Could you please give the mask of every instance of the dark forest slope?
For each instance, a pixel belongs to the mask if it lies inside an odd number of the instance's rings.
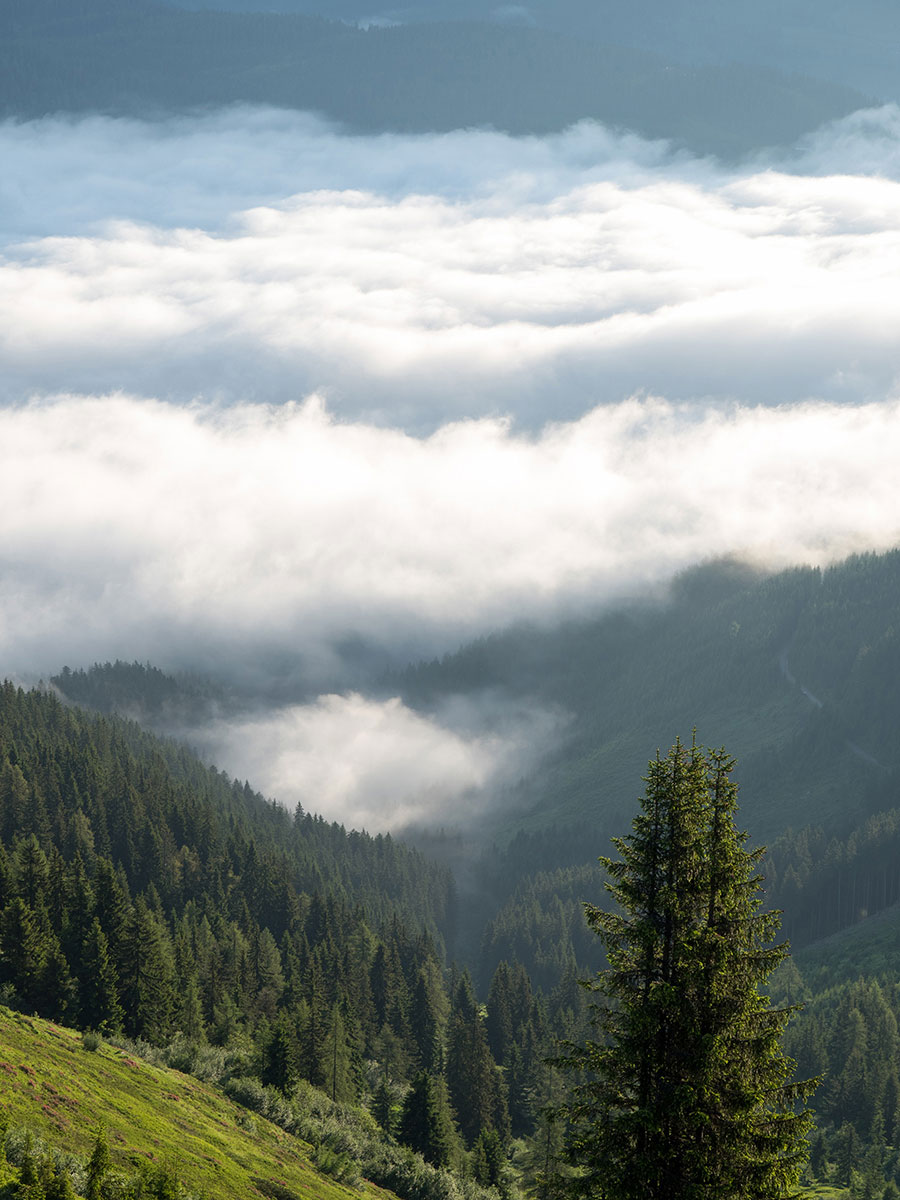
[[[35,835],[46,848],[55,843],[67,858],[78,853],[89,866],[98,854],[107,857],[123,871],[130,889],[140,892],[152,883],[163,909],[171,913],[210,891],[226,906],[243,913],[245,904],[258,924],[277,931],[286,930],[301,898],[327,894],[344,906],[360,906],[374,924],[400,918],[440,939],[453,927],[453,888],[449,873],[389,836],[353,832],[302,811],[293,814],[198,760],[188,749],[153,737],[128,720],[101,717],[63,706],[55,696],[37,691],[26,692],[7,682],[0,687],[0,838],[9,845],[17,837]]]
[[[454,695],[504,694],[571,713],[568,736],[535,776],[521,785],[519,814],[507,820],[506,831],[588,821],[606,834],[626,825],[649,752],[696,727],[702,743],[725,746],[738,758],[743,819],[758,839],[766,840],[814,821],[829,831],[847,831],[869,813],[893,807],[897,801],[900,734],[900,552],[855,557],[826,570],[797,569],[766,577],[735,563],[719,563],[689,572],[677,580],[666,603],[643,603],[551,630],[523,627],[479,641],[442,660],[419,666],[388,682],[410,704],[428,710]]]

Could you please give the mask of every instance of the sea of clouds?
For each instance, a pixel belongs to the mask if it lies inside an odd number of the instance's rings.
[[[549,139],[514,139],[482,130],[430,137],[350,137],[309,115],[245,107],[158,123],[93,117],[0,125],[0,451],[0,650],[5,672],[27,677],[118,656],[239,677],[265,700],[287,674],[305,696],[193,735],[220,764],[282,798],[370,828],[427,819],[455,797],[463,814],[522,768],[522,747],[543,747],[565,718],[536,709],[484,712],[478,728],[458,709],[427,716],[350,691],[340,646],[358,639],[385,665],[439,652],[517,619],[551,620],[664,584],[677,570],[718,554],[741,554],[775,566],[894,546],[900,537],[896,463],[900,462],[900,111],[891,107],[851,116],[785,155],[727,168],[588,123]]]

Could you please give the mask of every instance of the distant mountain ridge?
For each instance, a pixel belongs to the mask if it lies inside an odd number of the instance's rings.
[[[146,0],[36,0],[6,0],[0,11],[0,116],[26,118],[61,111],[149,115],[243,102],[313,110],[359,131],[433,132],[484,125],[517,135],[555,132],[582,119],[593,119],[653,138],[670,138],[698,153],[738,156],[766,146],[788,144],[814,128],[870,103],[863,91],[752,66],[680,65],[654,52],[523,26],[457,22],[363,29],[317,16],[182,10]]]
[[[681,63],[726,66],[734,63],[800,73],[865,91],[881,98],[900,99],[900,72],[896,51],[900,33],[900,9],[884,0],[862,0],[851,5],[844,0],[762,0],[754,5],[705,0],[676,4],[662,0],[534,0],[509,5],[493,0],[387,0],[380,4],[359,0],[170,0],[180,8],[243,11],[275,11],[322,15],[330,19],[417,22],[464,20],[538,28],[654,52]]]

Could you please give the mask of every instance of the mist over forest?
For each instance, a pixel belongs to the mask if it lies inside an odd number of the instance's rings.
[[[900,305],[900,10],[887,2],[582,0],[0,0],[0,1058],[39,1060],[50,1042],[28,1013],[84,1030],[80,1058],[145,1055],[223,1090],[247,1139],[271,1118],[315,1200],[376,1182],[402,1200],[564,1200],[572,1172],[556,1117],[568,1091],[547,1055],[589,1035],[583,977],[604,963],[583,902],[605,903],[603,852],[630,827],[648,758],[680,737],[734,753],[748,847],[760,846],[765,905],[778,908],[797,955],[767,983],[774,1005],[807,1003],[784,1034],[783,1078],[824,1076],[804,1180],[830,1200],[900,1199],[900,746]],[[121,1160],[116,1192],[100,1188],[102,1128],[89,1157],[60,1121],[34,1141],[29,1075],[0,1119],[0,1188],[13,1196],[195,1200],[164,1166]],[[736,828],[729,852],[746,899],[761,884]],[[252,1195],[297,1200],[276,1167],[264,1167]]]
[[[895,465],[900,454],[895,285],[900,265],[900,81],[888,51],[894,18],[882,5],[855,9],[853,40],[838,5],[738,6],[474,5],[156,4],[151,0],[15,3],[3,7],[0,100],[0,390],[0,647],[6,672],[26,684],[101,663],[148,663],[174,677],[181,698],[150,721],[282,801],[369,829],[531,827],[564,813],[580,820],[597,775],[570,766],[597,735],[584,694],[547,682],[607,621],[633,609],[677,614],[681,581],[709,563],[744,563],[754,579],[892,550],[900,532]],[[451,664],[494,636],[546,657],[545,672],[523,690],[491,668],[461,691]],[[620,803],[647,747],[681,712],[676,703],[651,727],[630,725],[634,758],[605,760]],[[805,700],[787,716],[781,716],[745,743],[750,760],[805,730]],[[778,691],[785,645],[762,638],[752,651]],[[444,659],[451,666],[425,700],[410,682]],[[865,811],[868,782],[855,780],[843,824]],[[712,742],[733,727],[706,692]],[[205,704],[184,709],[185,679],[198,680]],[[596,660],[598,697],[613,666]],[[865,751],[890,766],[889,747]]]

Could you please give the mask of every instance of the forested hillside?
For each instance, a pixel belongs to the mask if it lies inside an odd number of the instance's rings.
[[[0,116],[33,117],[51,112],[96,110],[134,115],[244,102],[314,110],[359,130],[434,131],[486,125],[518,135],[557,131],[585,117],[632,129],[647,136],[673,138],[702,153],[739,154],[761,146],[790,143],[803,133],[866,104],[865,95],[842,87],[749,67],[681,66],[653,54],[540,30],[459,22],[364,29],[316,17],[267,13],[186,12],[147,0],[6,0],[0,11]]]
[[[208,893],[214,903],[282,932],[296,915],[299,897],[329,894],[333,903],[365,912],[371,921],[412,920],[439,943],[453,928],[453,884],[449,873],[389,836],[370,837],[298,811],[293,814],[200,762],[188,749],[151,737],[130,721],[109,721],[64,706],[51,694],[23,691],[6,682],[0,690],[0,796],[3,840],[8,843],[18,836],[35,835],[46,851],[53,843],[69,862],[77,857],[90,867],[98,855],[117,864],[132,891],[154,887],[163,911],[172,912]]]
[[[149,664],[115,662],[102,666],[98,665],[90,670],[65,668],[52,681],[67,698],[80,706],[103,713],[131,717],[141,725],[162,728],[183,729],[212,719],[237,708],[238,702],[228,689],[208,678],[180,675],[176,678]]]
[[[219,1063],[216,1076],[233,1097],[270,1117],[280,1112],[272,1095],[292,1093],[301,1079],[324,1090],[333,1101],[368,1105],[384,1135],[394,1135],[437,1168],[453,1166],[487,1185],[501,1182],[509,1139],[535,1136],[549,1079],[544,1061],[556,1037],[576,1027],[581,1010],[576,988],[539,995],[522,966],[498,964],[483,1008],[465,968],[449,968],[442,943],[453,931],[453,889],[448,873],[388,837],[370,838],[299,812],[292,816],[178,749],[121,720],[66,708],[47,691],[26,692],[6,683],[0,697],[0,1002],[67,1024],[170,1048],[172,1062],[206,1071],[200,1048],[209,1044],[239,1056]],[[356,1167],[403,1195],[421,1196],[419,1176],[408,1177],[370,1131],[355,1148]]]
[[[519,835],[504,848],[486,848],[470,878],[481,881],[480,904],[497,906],[485,929],[474,984],[463,967],[449,969],[440,946],[447,932],[448,873],[390,839],[351,834],[301,813],[293,818],[189,755],[122,720],[63,707],[52,694],[4,685],[1,696],[0,986],[4,1002],[68,1023],[137,1039],[135,1049],[158,1060],[216,1081],[234,1100],[320,1143],[314,1161],[340,1178],[362,1173],[412,1200],[432,1177],[430,1194],[446,1200],[440,1169],[447,1164],[501,1190],[539,1188],[543,1170],[563,1171],[560,1132],[541,1117],[541,1104],[562,1094],[545,1061],[557,1037],[580,1029],[584,1004],[577,979],[601,965],[580,911],[583,900],[603,900],[603,875],[596,863],[576,864],[588,828]],[[884,977],[895,971],[897,934],[881,954],[853,958],[854,936],[868,937],[866,921],[849,931],[828,975],[816,960],[816,942],[775,980],[775,998],[809,1003],[790,1028],[788,1046],[803,1073],[828,1072],[818,1105],[821,1129],[814,1146],[814,1175],[838,1187],[876,1180],[883,1191],[897,1176],[896,988]],[[771,851],[769,892],[806,853],[809,871],[784,916],[788,927],[822,905],[815,881],[833,866],[810,834],[784,837]],[[885,815],[855,839],[862,864],[870,846],[882,853],[897,824]],[[368,1126],[350,1107],[328,1114],[326,1098],[368,1108],[376,1122]],[[425,1154],[426,1164],[412,1169],[403,1143]],[[858,965],[885,982],[853,983]],[[304,1080],[323,1089],[320,1101],[296,1086]]]
[[[757,839],[765,841],[813,822],[844,837],[869,814],[895,807],[898,795],[896,771],[900,761],[900,678],[896,630],[900,627],[900,553],[857,556],[825,570],[799,569],[768,576],[738,563],[715,563],[684,574],[658,603],[641,600],[598,617],[550,629],[522,627],[476,642],[441,660],[421,665],[387,682],[410,704],[429,711],[449,696],[500,693],[560,709],[572,717],[568,735],[534,778],[522,786],[519,809],[505,819],[507,831],[588,822],[606,837],[628,820],[649,747],[666,746],[687,712],[706,743],[727,745],[740,762],[742,817]]]

